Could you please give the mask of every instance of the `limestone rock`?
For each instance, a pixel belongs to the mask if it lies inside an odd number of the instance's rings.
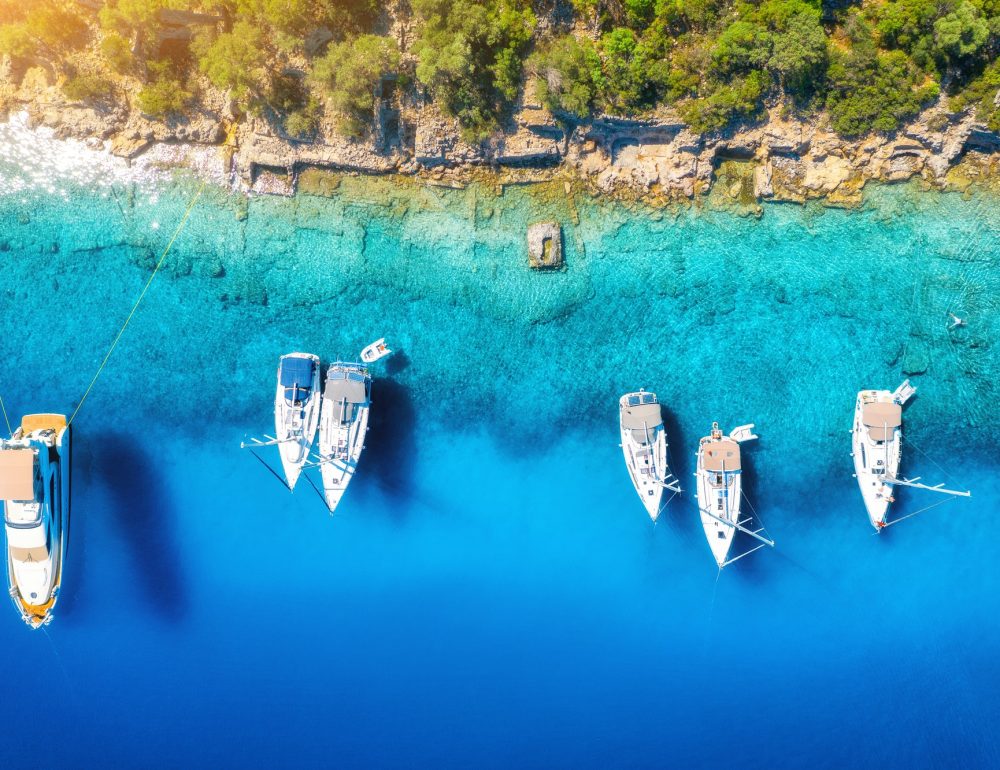
[[[563,266],[562,243],[561,229],[558,223],[551,222],[533,224],[528,229],[527,235],[529,262],[530,266],[535,269],[557,269]]]
[[[756,198],[771,197],[774,195],[773,181],[773,166],[771,160],[765,162],[754,169],[754,194]]]
[[[135,138],[124,135],[118,135],[111,142],[110,149],[112,154],[131,160],[146,151],[152,143],[150,140],[143,137]]]

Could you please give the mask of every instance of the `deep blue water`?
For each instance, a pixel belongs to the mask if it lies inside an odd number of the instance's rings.
[[[347,179],[332,197],[245,198],[208,187],[76,422],[72,543],[57,618],[44,632],[30,633],[11,608],[0,614],[1,690],[7,712],[0,766],[45,766],[634,767],[986,767],[1000,765],[998,665],[998,447],[1000,247],[995,198],[875,188],[860,212],[769,204],[760,220],[702,208],[657,211],[554,197],[532,188],[446,190]],[[0,199],[0,391],[10,412],[73,410],[195,189],[184,177],[151,190],[140,184],[9,188]],[[243,436],[269,430],[276,358],[294,349],[343,358],[382,334],[401,352],[377,369],[371,430],[358,475],[333,519],[305,484],[291,496],[238,446]],[[849,428],[857,389],[898,386],[906,367],[919,392],[906,409],[907,473],[973,490],[973,496],[932,509],[875,537],[851,476]],[[761,440],[745,447],[747,493],[777,542],[718,574],[701,531],[690,484],[696,443],[713,422],[757,424]],[[673,462],[686,491],[652,527],[629,482],[617,443],[617,395],[643,385],[665,402]],[[555,275],[526,269],[524,226],[553,216],[563,223],[569,269]],[[900,516],[938,500],[906,489],[898,495]],[[949,332],[948,311],[968,319],[968,327]]]

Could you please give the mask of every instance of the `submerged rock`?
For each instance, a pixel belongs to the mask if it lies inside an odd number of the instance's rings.
[[[529,261],[530,266],[535,269],[556,269],[563,266],[561,229],[558,223],[552,222],[537,223],[529,227],[527,234]]]

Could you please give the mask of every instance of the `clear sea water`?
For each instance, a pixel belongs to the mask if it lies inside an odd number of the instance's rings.
[[[0,691],[6,710],[1,766],[668,767],[987,767],[1000,765],[998,466],[1000,235],[995,198],[872,188],[861,211],[769,204],[759,219],[700,207],[662,211],[564,197],[557,188],[445,189],[348,178],[329,197],[249,198],[208,186],[76,423],[72,538],[63,594],[52,626],[32,634],[10,608],[0,613]],[[8,153],[0,168],[0,391],[11,414],[74,408],[197,187],[189,177],[148,181],[71,164],[31,176],[43,159]],[[276,358],[292,349],[345,358],[383,334],[400,353],[378,367],[367,450],[341,509],[331,518],[308,485],[290,495],[238,445],[245,435],[269,431]],[[857,389],[898,386],[906,368],[919,392],[906,409],[907,473],[973,490],[973,497],[934,508],[875,537],[851,476],[849,429]],[[715,419],[726,428],[753,421],[762,439],[745,448],[747,493],[778,544],[717,573],[690,494],[696,444]],[[673,464],[687,489],[652,527],[630,485],[617,444],[617,395],[642,386],[665,402]],[[564,228],[568,269],[552,275],[526,269],[525,225],[551,217]],[[896,511],[902,516],[939,500],[927,493],[903,489]],[[949,311],[967,319],[967,327],[949,332]]]

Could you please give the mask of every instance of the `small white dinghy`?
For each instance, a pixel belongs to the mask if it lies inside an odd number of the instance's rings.
[[[354,474],[363,449],[368,426],[372,379],[366,367],[355,363],[335,362],[328,369],[323,393],[319,430],[319,464],[323,485],[323,495],[331,514],[335,511]]]
[[[899,468],[902,452],[902,408],[917,390],[906,379],[893,393],[886,390],[862,390],[857,395],[852,434],[852,451],[855,473],[870,522],[877,532],[895,522],[887,522],[889,506],[894,500],[892,486],[909,486],[956,496],[969,497],[971,493],[946,489],[942,485],[932,486],[918,483],[919,479],[899,479]]]
[[[775,542],[765,536],[765,531],[762,525],[753,530],[744,526],[753,521],[752,515],[741,519],[742,485],[742,468],[740,443],[759,438],[753,432],[753,423],[733,429],[728,436],[724,436],[717,423],[713,423],[710,435],[700,439],[697,455],[697,498],[703,527],[713,555],[720,569],[766,545],[773,547]],[[732,558],[728,557],[737,530],[743,532],[758,540],[760,544]]]
[[[275,436],[273,441],[277,444],[288,486],[293,489],[309,456],[317,429],[320,411],[320,362],[317,355],[305,353],[293,353],[281,357],[278,370],[275,400]]]
[[[394,353],[385,343],[385,338],[380,338],[363,349],[360,355],[361,361],[365,363],[372,363]]]
[[[629,476],[650,518],[655,522],[661,512],[664,491],[669,490],[676,494],[681,492],[679,482],[670,470],[668,463],[667,444],[661,408],[656,395],[642,390],[622,395],[619,402],[621,446]]]

